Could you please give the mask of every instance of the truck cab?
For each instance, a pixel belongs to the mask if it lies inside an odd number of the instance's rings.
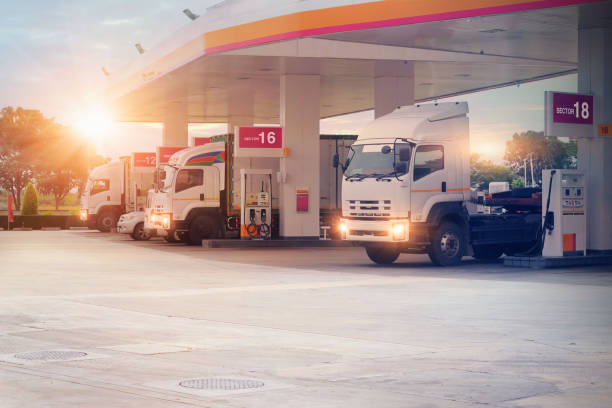
[[[150,153],[134,153],[130,156],[125,156],[97,167],[91,171],[81,198],[81,205],[80,216],[81,220],[86,221],[89,227],[97,229],[103,232],[108,232],[115,227],[120,216],[127,212],[144,210],[148,190],[153,187],[154,163],[148,161],[144,164],[136,160],[136,155],[146,155]]]
[[[95,168],[90,173],[84,190],[81,197],[80,219],[87,222],[89,227],[97,229],[101,231],[108,232],[115,226],[120,214],[122,214],[122,192],[124,188],[122,176],[124,164],[122,160],[115,160]]]
[[[392,263],[401,252],[428,253],[434,262],[440,264],[454,263],[466,253],[468,216],[465,203],[470,197],[469,162],[469,132],[467,102],[418,105],[398,108],[393,112],[375,120],[364,129],[352,147],[344,167],[341,232],[343,239],[358,242],[364,245],[368,256],[376,263]],[[432,244],[434,239],[439,241],[437,245]]]
[[[150,208],[147,208],[147,227],[164,230],[166,235],[170,237],[176,236],[188,242],[198,242],[207,237],[211,238],[223,235],[225,228],[224,222],[226,215],[221,201],[225,202],[224,192],[226,188],[226,142],[215,142],[182,150],[172,155],[168,163],[159,169],[159,185],[157,191],[150,196]]]

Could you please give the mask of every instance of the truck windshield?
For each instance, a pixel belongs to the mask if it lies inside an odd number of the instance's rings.
[[[409,160],[400,161],[400,151],[404,150],[404,155],[408,157],[411,155],[405,152],[405,149],[411,149],[410,143],[396,143],[395,147],[397,151],[395,151],[393,142],[384,144],[374,144],[352,145],[346,165],[344,176],[348,178],[353,177],[358,177],[362,178],[371,177],[378,177],[386,175],[390,176],[395,175],[399,176],[405,174],[409,166]],[[399,172],[395,174],[394,164],[405,163],[404,171]]]
[[[172,191],[172,187],[174,179],[177,169],[171,166],[164,166],[160,174],[161,181],[160,185],[160,189],[165,192]]]

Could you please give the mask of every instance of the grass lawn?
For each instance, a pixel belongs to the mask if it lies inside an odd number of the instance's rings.
[[[55,202],[53,196],[49,195],[39,195],[39,215],[78,215],[80,207],[78,194],[74,193],[69,193],[60,204],[57,212],[55,209]],[[8,205],[7,191],[0,191],[0,214],[7,214]],[[13,208],[14,214],[18,215],[20,212]]]

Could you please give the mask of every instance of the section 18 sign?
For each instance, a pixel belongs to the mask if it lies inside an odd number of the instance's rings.
[[[593,95],[588,95],[561,93],[553,93],[553,122],[558,123],[583,124],[593,125]]]
[[[594,104],[592,95],[546,91],[545,94],[545,136],[567,137],[575,139],[593,137],[594,135],[593,120]]]

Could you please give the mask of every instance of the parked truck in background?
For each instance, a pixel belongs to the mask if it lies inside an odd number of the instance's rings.
[[[164,230],[161,235],[178,238],[186,242],[199,243],[204,238],[216,238],[237,235],[240,227],[240,169],[250,168],[269,169],[276,175],[280,165],[279,158],[233,158],[233,135],[222,135],[213,138],[207,143],[182,150],[172,155],[167,165],[160,167],[159,186],[151,196],[146,212],[145,228],[151,229]],[[322,135],[320,141],[322,162],[327,163],[321,167],[321,222],[325,225],[332,225],[339,220],[341,213],[340,192],[342,173],[330,165],[332,157],[337,153],[342,157],[346,157],[350,145],[357,137],[348,135]],[[272,220],[274,237],[277,217],[279,186],[275,175],[272,179]],[[247,191],[259,191],[259,186],[248,186]]]
[[[427,253],[435,265],[457,265],[464,255],[490,259],[497,258],[505,252],[509,254],[525,251],[537,245],[541,232],[541,210],[515,208],[501,214],[477,214],[474,195],[470,188],[470,159],[468,105],[464,101],[399,107],[391,113],[376,119],[364,128],[351,148],[344,170],[342,194],[342,218],[340,226],[342,238],[364,246],[367,254],[372,261],[381,264],[393,263],[401,253]]]
[[[86,221],[89,227],[106,233],[116,226],[118,220],[121,215],[128,212],[144,209],[148,190],[154,188],[155,160],[155,153],[134,153],[130,156],[126,156],[97,167],[90,172],[86,186],[81,197],[81,205],[80,216],[81,220]]]

